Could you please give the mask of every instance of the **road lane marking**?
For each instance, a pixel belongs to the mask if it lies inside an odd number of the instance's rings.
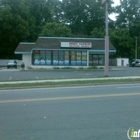
[[[97,98],[110,97],[114,97],[129,96],[140,96],[140,93],[125,93],[121,94],[112,94],[98,95],[81,96],[76,96],[62,97],[45,98],[38,98],[34,99],[36,98],[32,99],[25,99],[11,100],[2,100],[1,99],[0,104],[7,103],[14,103],[27,102],[31,102],[46,101],[50,101],[63,100],[67,100],[82,99],[88,99]]]

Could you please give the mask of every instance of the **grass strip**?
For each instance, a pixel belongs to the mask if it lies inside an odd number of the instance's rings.
[[[0,85],[0,89],[9,89],[24,88],[34,88],[45,87],[49,87],[64,86],[62,87],[67,86],[73,86],[80,85],[78,86],[82,85],[80,86],[87,85],[93,85],[108,84],[114,84],[129,83],[139,83],[140,81],[140,79],[110,79],[108,80],[95,80],[79,81],[75,81],[59,82],[52,82],[36,83],[38,82],[34,83],[30,83],[16,84],[6,84]]]

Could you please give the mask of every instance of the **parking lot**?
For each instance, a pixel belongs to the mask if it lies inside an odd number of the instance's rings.
[[[19,66],[17,69],[13,68],[8,69],[5,67],[4,67],[0,69],[0,79],[1,81],[6,80],[27,80],[44,79],[52,79],[69,78],[93,78],[104,77],[104,70],[102,69],[63,69],[45,70],[21,70],[21,69]],[[110,76],[108,77],[112,77],[129,76],[140,76],[140,68],[138,67],[110,67],[108,75]]]

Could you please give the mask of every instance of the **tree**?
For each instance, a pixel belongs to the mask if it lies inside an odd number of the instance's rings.
[[[0,49],[1,47],[0,56],[1,58],[14,57],[14,52],[17,46],[20,41],[29,41],[34,40],[36,36],[35,31],[35,20],[33,16],[31,14],[29,10],[29,7],[25,5],[25,1],[23,0],[3,0],[1,1],[0,10],[0,32]]]
[[[51,23],[47,23],[44,27],[40,35],[44,36],[57,37],[67,37],[71,36],[71,29],[65,25],[60,23],[52,22],[54,23],[49,22]]]
[[[91,33],[91,37],[96,38],[104,38],[105,37],[105,33],[102,29],[94,28]]]
[[[128,28],[130,31],[131,27],[138,25],[139,24],[140,24],[140,0],[120,0],[120,5],[116,7],[116,13],[118,14],[117,18],[116,25],[118,28]]]
[[[32,15],[33,15],[36,20],[36,31],[38,35],[42,29],[43,26],[48,22],[59,21],[60,17],[59,16],[61,12],[60,7],[61,2],[58,0],[25,0],[26,4],[30,7],[30,11]]]
[[[120,30],[120,35],[121,37],[124,36],[122,30],[127,30],[127,36],[125,31],[125,33],[127,41],[126,45],[124,44],[123,46],[129,46],[131,47],[126,47],[126,51],[124,50],[121,51],[120,47],[118,48],[117,49],[121,56],[121,53],[128,52],[127,56],[130,58],[130,57],[134,59],[134,54],[135,54],[134,50],[135,38],[136,35],[139,38],[140,34],[139,30],[140,30],[140,0],[120,0],[120,5],[116,7],[116,13],[118,14],[116,22],[116,29]],[[117,44],[116,45],[117,47],[118,43],[121,44],[125,42],[120,42],[123,40],[119,39]],[[139,56],[139,47],[138,49],[138,58]],[[139,39],[138,40],[138,48],[139,46]],[[128,42],[131,44],[127,44]],[[122,31],[122,35],[121,33]],[[129,53],[128,51],[129,49]]]
[[[104,29],[105,25],[105,7],[101,5],[101,0],[63,0],[62,3],[62,22],[69,25],[71,29],[73,34],[82,34],[90,36],[91,35],[91,31],[96,27],[97,28]],[[112,10],[113,9],[109,8],[111,10],[109,11],[111,14]],[[109,4],[111,5],[111,0]]]
[[[134,39],[130,37],[129,30],[127,29],[121,29],[117,30],[111,30],[110,33],[110,39],[112,43],[115,47],[117,51],[116,54],[117,57],[128,58],[133,59],[134,57]]]

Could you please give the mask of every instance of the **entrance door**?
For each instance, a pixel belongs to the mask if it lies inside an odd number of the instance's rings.
[[[121,60],[121,66],[124,66],[124,60]]]

